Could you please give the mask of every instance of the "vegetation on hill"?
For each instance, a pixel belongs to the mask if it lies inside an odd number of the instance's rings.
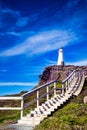
[[[86,96],[87,94],[87,79],[84,85],[83,91],[81,93],[78,97],[74,97],[71,99],[70,100],[70,101],[61,108],[60,108],[50,116],[43,121],[42,121],[40,125],[35,128],[34,130],[67,130],[65,129],[70,130],[87,130],[87,104],[84,104],[83,101],[84,96]]]

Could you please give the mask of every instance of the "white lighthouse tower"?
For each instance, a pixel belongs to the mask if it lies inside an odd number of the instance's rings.
[[[64,65],[64,61],[63,52],[63,48],[60,48],[58,54],[58,60],[57,65],[65,66]]]

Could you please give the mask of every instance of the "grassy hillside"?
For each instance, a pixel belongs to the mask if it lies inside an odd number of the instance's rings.
[[[70,130],[87,130],[87,104],[83,104],[83,97],[87,95],[87,79],[84,85],[83,91],[81,93],[78,97],[74,97],[71,99],[70,100],[70,101],[61,108],[57,110],[57,111],[52,114],[54,115],[52,115],[44,120],[45,121],[42,121],[40,125],[35,128],[34,130],[67,130],[65,129]]]
[[[77,97],[73,97],[73,98],[69,100],[69,102],[62,107],[60,108],[50,116],[43,121],[42,121],[40,125],[35,128],[35,130],[67,130],[65,129],[70,130],[87,130],[87,104],[83,104],[83,99],[85,95],[86,97],[87,93],[87,79],[84,85],[83,90],[79,96]],[[2,125],[6,126],[4,125],[15,122],[20,118],[20,112],[18,111],[0,111],[0,123],[1,127]],[[26,99],[26,101],[30,101],[32,98],[33,100],[35,95],[31,95],[30,97]],[[36,106],[32,106],[28,108],[25,111],[25,113],[27,113],[34,107]],[[13,104],[13,102],[11,102],[7,105],[9,105]],[[18,103],[14,104],[14,105],[18,106],[17,105],[20,103],[16,102]]]

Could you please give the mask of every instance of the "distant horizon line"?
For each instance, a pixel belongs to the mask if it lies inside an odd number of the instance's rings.
[[[37,84],[37,82],[0,82],[0,86],[36,86]]]

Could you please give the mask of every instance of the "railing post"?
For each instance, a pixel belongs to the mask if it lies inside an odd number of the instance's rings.
[[[69,85],[70,83],[70,88],[71,86],[72,80],[72,76],[71,74]]]
[[[21,102],[21,120],[23,116],[23,115],[24,103],[24,99],[22,99]]]
[[[68,89],[68,79],[66,82],[66,92]]]
[[[70,79],[68,79],[68,87],[70,87]]]
[[[71,86],[71,76],[69,80],[70,80],[69,83],[70,88]]]
[[[37,92],[37,108],[39,105],[39,89]]]
[[[69,85],[71,88],[71,76],[69,79]]]
[[[80,71],[79,73],[79,81],[80,79]]]
[[[75,77],[77,72],[75,70],[74,75],[74,79]]]
[[[68,80],[68,88],[70,88],[70,77]]]
[[[56,96],[56,82],[54,82],[54,96]]]
[[[85,77],[84,70],[83,72],[83,77]]]
[[[73,81],[75,77],[75,71],[73,74]]]
[[[79,78],[79,71],[77,74],[78,80]]]
[[[49,86],[47,86],[47,102],[49,99]]]
[[[62,83],[62,95],[64,95],[64,83]]]
[[[71,79],[71,84],[73,81],[73,75],[75,74],[72,74]]]

